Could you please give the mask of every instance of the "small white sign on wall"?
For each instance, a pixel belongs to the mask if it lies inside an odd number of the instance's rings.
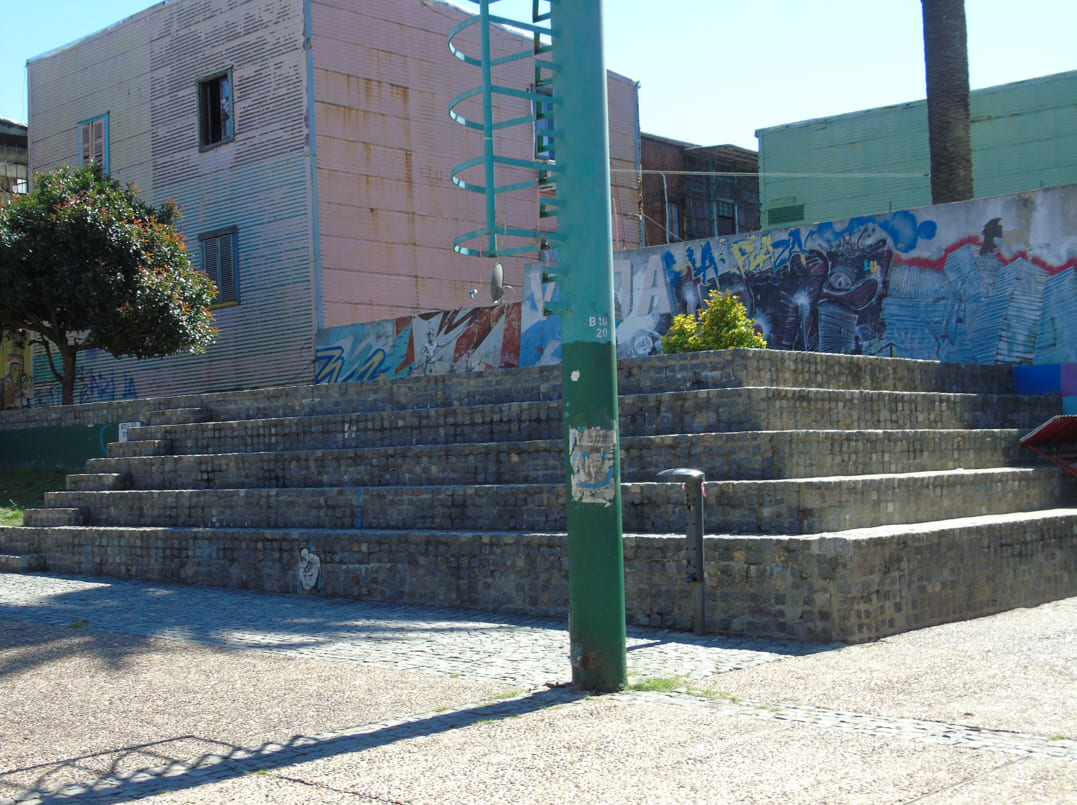
[[[125,422],[119,423],[118,427],[119,441],[125,443],[128,439],[128,431],[132,428],[140,427],[141,423],[137,421],[132,422]]]

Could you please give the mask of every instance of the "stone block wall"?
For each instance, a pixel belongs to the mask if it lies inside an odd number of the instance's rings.
[[[561,400],[560,366],[547,366],[463,374],[337,384],[284,386],[226,393],[190,394],[57,406],[0,410],[0,430],[46,427],[87,426],[129,421],[142,421],[151,411],[208,409],[216,420],[367,410],[404,410],[413,408],[506,403],[517,400]],[[746,350],[734,350],[622,359],[618,364],[618,386],[620,395],[646,394],[678,389],[798,386],[825,389],[877,388],[945,392],[973,389],[982,394],[1011,394],[1015,391],[1013,367],[944,364],[928,361],[884,361],[862,356],[845,356],[777,350],[750,351],[751,359],[745,359]]]
[[[1012,466],[1019,429],[1048,417],[1058,400],[1014,398],[1012,369],[792,352],[734,351],[625,360],[620,365],[624,481],[626,605],[629,623],[690,630],[694,611],[685,552],[683,496],[675,484],[653,482],[660,468],[695,465],[706,469],[707,631],[825,641],[864,641],[941,622],[1077,594],[1077,516],[1074,480],[1052,468]],[[321,386],[301,386],[17,412],[0,417],[0,427],[26,426],[34,415],[52,427],[82,424],[104,417],[152,422],[49,498],[49,508],[27,514],[27,528],[0,528],[0,564],[39,553],[51,572],[111,576],[565,617],[568,601],[559,366],[534,369]]]
[[[1071,518],[1046,512],[1034,518],[1015,518],[1009,523],[929,527],[913,538],[901,529],[865,529],[858,536],[707,536],[707,632],[857,643],[932,625],[1072,596],[1077,572],[1077,535]],[[325,532],[207,529],[200,538],[169,529],[148,529],[137,541],[107,528],[52,528],[50,538],[55,542],[50,572],[125,577],[246,589],[315,594],[424,605],[452,606],[535,616],[567,617],[568,590],[565,534],[445,531],[400,531]],[[685,539],[682,535],[625,537],[626,607],[629,624],[684,630],[692,629],[693,602],[686,575]],[[302,550],[317,556],[322,571],[317,588],[304,591],[300,575]]]

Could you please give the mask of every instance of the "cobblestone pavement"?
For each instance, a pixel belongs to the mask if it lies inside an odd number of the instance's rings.
[[[457,674],[527,687],[570,682],[568,632],[564,622],[548,619],[501,617],[472,612],[291,595],[280,595],[107,580],[0,574],[0,616],[60,625],[81,621],[119,633],[191,641],[220,647],[270,650],[311,658],[361,663],[432,673]],[[628,640],[630,672],[645,676],[676,675],[692,680],[828,648],[783,641],[717,637],[707,638],[657,630],[631,629]]]
[[[353,668],[383,707],[363,702],[358,726],[344,726],[325,715],[332,729],[290,732],[256,719],[233,736],[168,731],[149,741],[151,730],[102,742],[102,733],[127,729],[119,721],[98,724],[96,736],[51,748],[36,728],[0,727],[0,802],[114,802],[154,796],[156,802],[258,801],[263,802],[667,801],[850,802],[1077,802],[1077,598],[981,620],[854,647],[711,637],[638,629],[629,631],[630,690],[613,696],[587,697],[569,688],[568,633],[561,622],[404,606],[97,579],[0,574],[0,636],[42,629],[39,638],[11,639],[0,644],[0,685],[11,679],[50,709],[48,682],[33,688],[24,668],[30,647],[62,645],[71,634],[106,633],[127,647],[100,678],[144,684],[131,642],[160,668],[169,645],[208,654],[192,668],[217,668],[234,678],[250,671],[225,668],[239,656],[259,664],[250,684],[268,684],[277,673],[293,690],[299,677],[314,695],[329,696],[335,670]],[[573,778],[577,755],[553,777],[540,760],[607,722],[602,737],[640,735],[654,769],[615,770],[636,744],[622,745],[609,764],[621,784],[640,773],[639,795],[595,789],[604,774],[591,766]],[[476,784],[445,772],[470,754],[474,764],[492,763],[519,743],[512,768]],[[452,684],[454,693],[390,704],[378,681],[393,690]],[[709,742],[711,755],[693,760],[694,781],[686,783],[678,760],[662,757],[662,747],[686,757]],[[841,781],[828,781],[818,768],[840,754],[846,767]],[[743,776],[736,796],[716,791],[709,780]],[[805,758],[769,756],[779,746],[800,746]],[[0,703],[10,712],[37,712],[6,700],[0,689]],[[32,744],[10,755],[2,743],[18,739]],[[172,693],[177,722],[184,718],[182,694]],[[1043,694],[1023,705],[1020,693],[1034,689]],[[525,791],[512,783],[514,773],[529,781]],[[1059,661],[1037,677],[1045,657]],[[1016,698],[996,713],[1002,693]],[[93,704],[81,718],[102,718]],[[78,697],[96,697],[74,681]],[[55,650],[47,661],[71,660]],[[756,779],[764,764],[773,774]],[[420,766],[412,776],[397,770]]]

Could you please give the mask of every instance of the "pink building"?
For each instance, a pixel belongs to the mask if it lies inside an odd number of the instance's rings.
[[[468,13],[438,0],[166,0],[100,32],[29,61],[31,171],[97,159],[119,180],[134,183],[155,204],[173,197],[184,211],[179,223],[195,261],[218,280],[220,338],[205,356],[132,362],[94,353],[81,357],[78,399],[89,400],[313,382],[316,335],[326,328],[473,305],[468,291],[487,285],[491,264],[452,252],[453,238],[482,226],[483,198],[452,185],[452,167],[482,152],[481,135],[452,121],[447,112],[451,98],[481,82],[478,72],[450,54],[447,35]],[[615,250],[641,245],[637,180],[639,144],[636,83],[611,72],[608,83]],[[539,187],[516,195],[499,211],[512,226],[540,229],[557,223],[538,217]],[[523,158],[534,156],[534,131],[525,126],[506,130],[498,151]],[[534,79],[533,66],[526,60],[506,65],[497,82],[526,90]],[[495,117],[527,115],[529,100],[499,98]],[[503,52],[529,47],[527,39],[499,28],[494,45]],[[35,372],[35,405],[53,401],[44,370]],[[523,286],[523,257],[504,261],[508,284]]]

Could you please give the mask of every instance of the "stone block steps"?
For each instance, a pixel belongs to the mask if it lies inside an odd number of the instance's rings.
[[[11,554],[0,553],[0,572],[7,573],[26,573],[43,571],[47,569],[47,561],[45,555],[41,553]]]
[[[1057,409],[1057,400],[1009,395],[947,394],[933,392],[849,391],[768,387],[698,390],[621,396],[619,407],[621,438],[647,435],[755,431],[808,430],[1032,428]],[[130,430],[140,455],[145,441],[160,449],[165,443],[173,454],[185,454],[465,444],[512,441],[538,441],[564,438],[560,401],[539,401],[394,411],[374,411],[221,421],[176,426],[150,425]],[[118,446],[114,455],[130,455],[129,448]]]
[[[50,492],[45,497],[49,507],[28,513],[28,524],[340,529],[353,528],[489,531],[564,531],[564,483],[500,483],[421,486],[380,485],[365,487],[179,489],[165,495],[156,490]],[[759,481],[707,482],[705,516],[709,523],[727,533],[798,534],[934,520],[941,511],[954,518],[1055,507],[1075,498],[1077,481],[1052,468],[1003,468]],[[668,483],[623,483],[623,529],[635,533],[672,533],[684,528],[684,515],[679,486]]]
[[[492,442],[470,444],[340,448],[155,456],[117,456],[89,461],[86,473],[68,476],[67,490],[258,488],[316,487],[326,483],[362,487],[386,485],[430,485],[438,483],[560,483],[564,476],[564,440],[551,440]],[[624,437],[621,447],[623,481],[652,482],[661,470],[677,465],[704,467],[710,480],[753,480],[1009,466],[1029,458],[1019,452],[1020,429],[923,429],[899,431],[842,431],[834,430],[766,431],[698,434],[687,440],[681,435]]]
[[[165,409],[148,412],[145,417],[155,424],[164,426],[173,425],[183,425],[199,423],[209,421],[212,415],[210,409],[203,407],[187,407],[183,408]]]
[[[126,489],[130,487],[130,477],[128,473],[120,472],[98,472],[95,473],[70,474],[66,476],[66,488],[71,491],[112,491]]]
[[[64,507],[59,505],[42,508],[24,510],[24,524],[28,526],[76,526],[84,524],[85,520],[83,510],[75,506]]]
[[[67,492],[49,494],[46,509],[27,513],[28,525],[77,525],[306,528],[386,527],[536,530],[563,530],[563,431],[556,366],[487,376],[435,377],[357,385],[353,388],[317,387],[215,398],[211,406],[192,405],[149,411],[127,441],[110,446],[111,458],[90,461],[86,473],[69,476]],[[669,484],[654,483],[657,472],[672,466],[696,466],[708,473],[712,527],[731,532],[788,533],[916,520],[926,513],[951,512],[956,516],[1005,511],[1062,496],[1052,475],[1020,471],[1016,443],[1021,433],[1052,413],[1057,401],[1012,395],[1012,375],[1003,367],[943,367],[929,362],[880,360],[801,354],[793,363],[814,385],[800,388],[789,384],[790,354],[737,350],[705,356],[665,356],[659,361],[630,361],[621,367],[620,415],[625,529],[642,533],[678,531],[682,513]],[[753,481],[745,504],[720,502],[740,496],[715,482]],[[825,518],[817,500],[804,490],[822,489],[829,498]],[[987,480],[988,468],[996,468],[987,496],[972,491]],[[224,418],[242,409],[254,417]],[[932,499],[918,506],[926,487]]]
[[[152,457],[168,455],[172,453],[172,445],[169,439],[131,439],[124,442],[118,442],[109,445],[109,451],[112,456],[147,457]],[[138,429],[131,429],[132,433]]]
[[[681,389],[805,386],[845,390],[861,388],[952,393],[1013,394],[1013,376],[1010,367],[951,364],[912,360],[881,360],[849,356],[734,349],[707,354],[702,360],[699,353],[624,360],[619,362],[619,391],[623,396]],[[561,399],[560,366],[548,366],[480,373],[422,377],[343,384],[255,389],[242,392],[201,395],[199,403],[149,411],[141,419],[148,424],[167,424],[175,419],[177,411],[209,411],[213,420],[254,419],[361,411],[398,411],[416,408],[446,408],[540,400],[557,401]]]
[[[128,437],[46,499],[46,508],[27,512],[25,528],[0,530],[0,554],[43,554],[50,569],[282,590],[296,589],[303,550],[319,557],[324,593],[561,615],[565,609],[564,452],[558,366],[501,372],[213,395],[148,411]],[[982,530],[994,539],[952,560],[979,567],[980,556],[1050,549],[1077,536],[1077,482],[1018,447],[1019,437],[1059,411],[1058,399],[1013,395],[1012,369],[832,355],[734,350],[624,361],[619,368],[624,543],[632,622],[688,628],[691,609],[681,590],[685,514],[680,486],[655,481],[659,470],[690,465],[707,473],[705,515],[716,609],[712,629],[826,639],[867,639],[913,625],[877,578],[899,571],[910,586],[923,576],[900,557],[902,551],[922,550],[926,569],[936,572],[929,551],[949,555],[952,540],[974,541]],[[858,612],[856,625],[837,626],[839,598]],[[954,582],[931,580],[924,589],[958,589]],[[936,615],[919,612],[918,626]],[[1034,567],[1027,561],[1010,578]]]

